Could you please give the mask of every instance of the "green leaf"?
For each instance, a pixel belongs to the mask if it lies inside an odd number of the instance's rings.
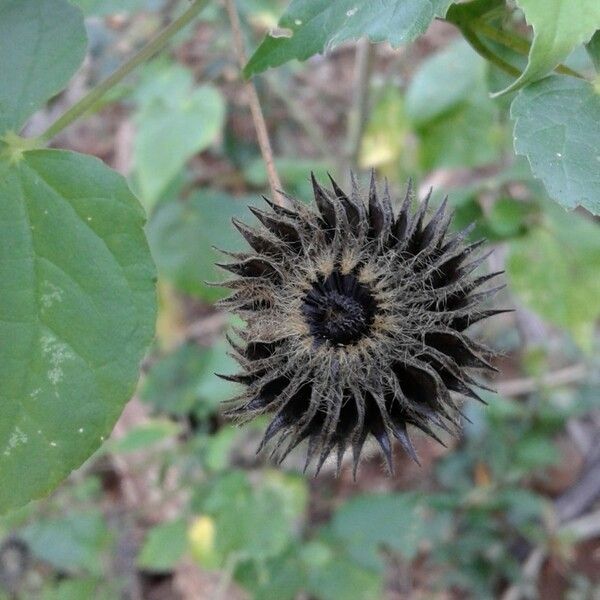
[[[305,479],[301,476],[273,470],[264,472],[264,487],[275,494],[280,500],[284,516],[291,522],[302,518],[308,505],[308,491]]]
[[[215,375],[215,373],[230,374],[239,370],[238,362],[229,355],[230,349],[229,345],[223,338],[211,347],[207,363],[206,372],[207,376],[200,381],[197,387],[198,396],[203,399],[205,403],[212,403],[216,406],[222,402],[231,398],[238,389],[237,385],[223,380]]]
[[[73,579],[67,579],[59,582],[51,588],[45,588],[42,595],[41,600],[81,600],[84,598],[94,598],[94,600],[108,600],[114,597],[115,591],[112,595],[106,590],[103,591],[100,578]]]
[[[125,453],[143,451],[148,450],[154,446],[167,439],[172,438],[179,433],[179,428],[176,424],[169,420],[154,419],[139,425],[138,425],[129,430],[123,438],[109,441],[105,446],[105,450],[115,453]]]
[[[503,131],[499,119],[499,111],[484,89],[472,90],[470,99],[442,117],[420,128],[418,132],[421,143],[421,161],[424,169],[429,170],[442,167],[450,168],[473,167],[492,163],[498,158],[502,148],[504,139]]]
[[[325,546],[318,547],[318,542],[305,546],[303,554],[305,561],[310,562],[307,566],[308,576],[308,590],[311,595],[322,600],[337,600],[341,598],[345,600],[378,600],[382,598],[383,581],[380,573],[363,567],[343,554],[338,548],[330,549]],[[318,554],[322,555],[314,560]]]
[[[594,65],[596,72],[600,74],[600,28],[592,37],[588,44],[586,46],[587,51]]]
[[[600,182],[600,94],[587,82],[563,76],[552,76],[521,90],[512,103],[511,116],[515,120],[514,145],[516,153],[527,157],[534,176],[542,180],[550,196],[564,207],[570,209],[581,206],[596,214],[600,214],[600,197],[598,193]]]
[[[368,569],[377,570],[381,568],[382,562],[380,551],[383,546],[398,552],[406,559],[410,560],[415,557],[426,532],[424,508],[418,496],[410,493],[402,494],[372,494],[356,497],[344,504],[336,513],[332,521],[332,532],[342,543],[347,553],[359,564]]]
[[[493,203],[487,214],[483,216],[485,223],[485,234],[489,240],[500,240],[513,238],[526,233],[528,229],[529,224],[536,220],[538,216],[537,208],[534,204],[509,198],[500,198]]]
[[[526,69],[516,81],[500,93],[506,93],[520,88],[527,84],[543,77],[549,73],[572,52],[575,47],[589,40],[597,29],[600,29],[600,3],[596,0],[516,0],[525,15],[527,22],[533,27],[534,33],[533,42],[530,49],[528,63]]]
[[[199,419],[206,418],[215,412],[221,402],[234,396],[236,385],[214,375],[215,372],[229,374],[235,372],[237,363],[227,354],[228,350],[224,342],[220,342],[209,348],[205,348],[192,344],[185,344],[153,365],[145,380],[141,393],[141,398],[155,409],[171,415],[183,416],[192,413]]]
[[[219,91],[211,85],[205,85],[194,89],[191,72],[172,66],[155,74],[151,81],[138,92],[137,96],[144,99],[135,119],[137,130],[134,145],[134,158],[135,179],[140,188],[142,201],[147,209],[152,208],[171,182],[178,174],[192,156],[210,146],[220,134],[223,127],[225,114],[225,103]]]
[[[169,572],[175,567],[182,557],[187,548],[187,527],[186,523],[182,518],[174,521],[161,524],[153,528],[148,532],[137,561],[139,567],[146,570],[158,572]]]
[[[244,588],[250,592],[253,600],[295,600],[306,587],[306,575],[304,567],[298,555],[300,550],[296,544],[291,544],[285,553],[280,554],[257,566],[254,562],[248,561],[242,564],[236,569],[235,578]],[[321,596],[316,597],[321,600]]]
[[[288,491],[285,477],[263,480],[260,486],[253,487],[244,472],[230,472],[217,479],[210,481],[210,488],[200,503],[200,510],[214,518],[216,529],[215,550],[222,558],[223,563],[233,552],[241,559],[251,560],[259,562],[278,555],[285,549],[292,538],[298,511],[288,506],[290,492],[302,485],[302,497],[307,497],[302,480],[295,478],[289,481],[292,488]]]
[[[413,124],[417,126],[437,118],[450,111],[470,99],[474,89],[479,90],[485,87],[486,69],[486,63],[464,40],[460,39],[423,62],[414,76],[406,93],[406,111]]]
[[[50,98],[63,89],[84,58],[87,44],[86,33],[81,12],[64,0],[1,0],[0,5],[0,114],[0,136],[7,130],[19,131],[27,119]]]
[[[345,554],[342,548],[333,545],[322,535],[301,545],[297,543],[292,544],[282,553],[258,565],[247,561],[236,570],[235,577],[245,588],[252,592],[252,597],[256,600],[292,600],[303,593],[320,600],[378,600],[382,597],[383,579],[381,573],[363,568]]]
[[[144,212],[122,178],[97,159],[60,150],[27,151],[15,166],[0,160],[0,311],[0,339],[7,342],[0,345],[0,494],[0,513],[46,494],[91,455],[110,432],[124,405],[134,392],[140,362],[153,336],[155,314],[154,269],[143,232]]]
[[[487,89],[487,64],[463,40],[459,40],[427,60],[416,74],[407,92],[406,101],[407,115],[417,129],[421,142],[421,160],[424,170],[442,167],[454,167],[477,166],[492,162],[497,158],[503,141],[498,108],[490,98]]]
[[[365,129],[361,144],[359,161],[361,168],[377,168],[382,175],[387,175],[392,178],[404,173],[415,172],[414,153],[406,150],[411,147],[413,134],[406,115],[404,95],[397,85],[390,84],[383,87],[374,100]]]
[[[518,526],[542,521],[543,510],[546,508],[545,503],[547,499],[527,489],[517,488],[507,488],[502,490],[498,490],[496,494],[496,500],[506,511],[511,523]],[[550,450],[550,454],[556,454],[556,446]]]
[[[240,430],[236,428],[223,428],[211,435],[197,435],[195,448],[198,449],[196,453],[200,455],[203,467],[210,472],[223,471],[230,468],[230,456],[235,443],[239,441]]]
[[[507,268],[507,274],[511,287],[526,305],[551,322],[569,331],[584,348],[589,349],[592,343],[594,324],[600,313],[600,304],[592,300],[600,297],[600,229],[596,224],[574,213],[568,214],[553,206],[548,211],[544,225],[532,230],[526,237],[511,242]]]
[[[470,236],[474,239],[486,238],[491,241],[499,241],[518,237],[526,234],[531,226],[539,221],[539,207],[531,202],[517,200],[507,197],[501,197],[497,199],[484,211],[478,199],[478,190],[472,190],[471,198],[456,208],[454,224],[457,229],[465,228],[471,223],[477,223]]]
[[[561,457],[558,449],[551,439],[543,435],[537,434],[533,432],[528,432],[515,446],[515,465],[520,467],[527,471],[539,470],[550,466],[557,463]]]
[[[206,283],[224,280],[224,273],[214,265],[215,261],[223,258],[221,254],[214,250],[213,246],[232,251],[241,249],[243,242],[240,235],[231,224],[231,218],[235,216],[246,220],[250,213],[247,209],[248,198],[236,199],[224,193],[207,191],[198,193],[185,201],[170,202],[158,208],[148,227],[148,237],[153,255],[157,263],[160,274],[184,292],[198,297],[206,301],[213,302],[226,295],[226,290],[206,285]]]
[[[107,548],[109,540],[109,533],[100,512],[95,511],[87,513],[75,513],[65,517],[35,523],[22,530],[20,534],[27,543],[35,557],[48,563],[56,569],[70,573],[74,573],[83,570],[93,574],[100,574],[102,570],[101,553]]]
[[[293,59],[304,60],[326,49],[330,50],[346,41],[366,36],[373,42],[388,42],[394,47],[410,42],[425,32],[434,17],[444,15],[452,0],[380,0],[376,2],[360,2],[356,0],[293,0],[279,22],[279,29],[266,37],[250,59],[244,70],[244,76],[249,77],[273,67],[277,67]]]

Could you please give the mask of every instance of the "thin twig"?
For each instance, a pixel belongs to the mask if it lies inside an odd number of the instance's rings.
[[[536,588],[538,574],[544,563],[546,556],[546,549],[540,546],[538,546],[530,553],[525,562],[522,571],[523,581],[512,585],[502,596],[502,600],[520,600],[529,588]]]
[[[227,556],[218,585],[214,595],[215,600],[224,600],[232,582],[234,572],[237,565],[240,560],[239,554],[232,552]]]
[[[588,454],[592,447],[593,439],[593,435],[584,424],[582,418],[572,417],[567,422],[566,427],[566,431],[576,446],[580,454],[584,455],[584,456]]]
[[[555,511],[559,522],[571,521],[579,517],[600,498],[600,431],[597,431],[585,456],[585,461],[577,480],[554,501]]]
[[[363,38],[358,43],[356,49],[354,84],[352,107],[348,116],[348,124],[346,148],[346,159],[351,170],[357,168],[363,136],[368,116],[370,79],[373,61],[373,46],[367,38]]]
[[[580,364],[567,367],[558,371],[544,375],[538,378],[522,378],[496,383],[496,389],[499,394],[503,396],[519,396],[532,393],[539,389],[555,387],[576,383],[582,381],[588,375],[588,370],[586,366]]]
[[[253,81],[249,81],[245,85],[248,95],[250,109],[262,156],[266,166],[267,174],[274,202],[282,206],[286,203],[280,192],[282,185],[274,162],[273,153],[265,121],[257,91]],[[228,14],[232,31],[235,53],[241,70],[247,61],[239,15],[234,0],[225,0],[225,4]]]
[[[564,524],[560,529],[560,533],[568,535],[578,541],[582,541],[600,536],[600,510],[599,510],[572,520]]]
[[[554,533],[554,537],[568,537],[575,542],[580,542],[600,535],[600,509],[587,515],[583,514],[596,500],[600,491],[599,481],[600,467],[600,436],[598,436],[589,451],[582,473],[574,484],[554,500],[554,521],[558,526]],[[538,576],[548,553],[548,548],[542,545],[538,545],[532,549],[522,567],[522,580],[511,585],[502,596],[502,600],[519,600],[524,597],[529,597],[528,591],[536,587]]]

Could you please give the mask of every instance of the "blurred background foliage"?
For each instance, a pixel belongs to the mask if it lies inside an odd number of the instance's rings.
[[[231,224],[232,216],[250,220],[247,205],[259,203],[268,186],[222,8],[216,2],[173,43],[168,53],[143,67],[81,124],[60,136],[59,145],[97,155],[127,175],[149,214],[147,233],[159,271],[160,313],[156,346],[146,362],[138,393],[105,446],[49,498],[0,520],[0,597],[60,600],[131,598],[368,600],[411,598],[599,598],[600,517],[593,507],[600,477],[600,415],[597,320],[600,312],[600,242],[597,223],[583,210],[568,213],[551,203],[525,163],[515,159],[508,108],[511,97],[493,100],[489,93],[508,84],[506,76],[477,55],[451,26],[437,21],[419,41],[394,52],[388,45],[348,44],[303,63],[289,63],[256,79],[276,154],[277,167],[288,193],[310,199],[309,171],[347,181],[350,167],[363,177],[371,167],[387,178],[398,199],[413,176],[421,198],[432,185],[437,203],[446,192],[456,213],[456,228],[476,222],[473,238],[485,237],[496,247],[488,268],[505,268],[508,287],[497,303],[517,309],[480,328],[479,334],[500,352],[498,394],[485,394],[489,407],[467,405],[463,437],[444,440],[446,448],[417,435],[421,467],[397,453],[397,476],[388,479],[378,458],[367,458],[355,484],[347,468],[337,480],[329,469],[317,480],[302,474],[303,456],[294,453],[281,471],[254,453],[265,422],[235,428],[223,420],[221,402],[236,395],[235,385],[214,377],[214,372],[234,372],[223,334],[239,324],[212,307],[225,291],[209,283],[219,280],[214,245],[234,251],[243,244]],[[30,127],[40,128],[81,92],[102,78],[160,27],[180,3],[175,0],[72,0],[85,11],[91,43],[88,62],[69,90],[55,99]],[[239,2],[249,49],[276,23],[287,3],[277,0],[250,0]],[[568,60],[580,70],[594,69],[587,56],[577,53]],[[366,69],[357,69],[357,54],[366,54]]]

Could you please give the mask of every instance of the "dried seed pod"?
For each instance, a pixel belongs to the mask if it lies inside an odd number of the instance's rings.
[[[239,334],[244,344],[233,344],[233,353],[243,370],[239,375],[224,377],[247,386],[230,413],[244,420],[266,412],[273,415],[259,449],[271,442],[278,463],[303,440],[308,439],[307,464],[317,456],[317,474],[332,450],[337,449],[338,472],[345,450],[352,447],[355,475],[364,442],[370,433],[377,441],[392,471],[392,439],[396,439],[414,460],[418,460],[406,427],[414,426],[437,440],[436,427],[452,432],[457,430],[460,396],[480,399],[473,389],[472,372],[491,370],[491,352],[464,334],[469,325],[503,311],[481,309],[481,303],[500,288],[478,291],[479,287],[500,273],[478,276],[473,273],[486,256],[475,256],[480,243],[465,245],[466,231],[452,235],[447,232],[451,217],[444,202],[431,218],[427,218],[428,198],[413,213],[410,186],[399,212],[395,216],[387,187],[380,195],[373,177],[365,199],[354,179],[352,193],[347,196],[332,179],[332,192],[320,186],[312,176],[317,212],[289,197],[289,209],[269,203],[270,211],[251,209],[261,223],[260,229],[234,222],[254,253],[235,255],[236,262],[219,265],[238,276],[224,284],[235,291],[220,304],[238,313],[248,324]]]

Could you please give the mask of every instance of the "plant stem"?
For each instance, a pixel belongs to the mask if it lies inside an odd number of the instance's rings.
[[[221,577],[214,595],[215,600],[224,600],[231,584],[236,567],[240,559],[239,555],[233,551],[226,558]]]
[[[138,66],[150,58],[164,48],[172,37],[192,21],[208,4],[209,0],[195,0],[191,6],[179,17],[174,20],[155,37],[144,46],[140,51],[69,109],[52,124],[48,128],[40,137],[41,141],[47,142],[87,112],[110,90],[127,76]]]
[[[521,55],[528,55],[531,47],[530,43],[525,39],[519,36],[499,30],[480,19],[472,23],[474,30],[482,34],[489,39],[500,44]],[[556,72],[582,79],[586,78],[576,71],[565,65],[559,64],[555,69]]]
[[[521,74],[521,71],[497,55],[483,44],[475,32],[469,28],[465,27],[461,27],[461,31],[463,35],[475,51],[487,60],[510,75],[518,78]]]
[[[357,45],[356,50],[353,103],[348,118],[348,127],[346,149],[346,156],[350,169],[357,169],[361,146],[368,117],[370,82],[373,60],[373,46],[367,38],[362,38]]]
[[[280,193],[282,186],[274,161],[272,148],[269,137],[268,132],[257,91],[253,81],[245,83],[249,99],[249,105],[261,152],[265,165],[274,203],[282,206],[287,203]],[[231,25],[235,50],[240,68],[241,70],[247,62],[239,15],[234,0],[224,0]]]
[[[584,364],[577,364],[545,375],[539,378],[522,378],[497,382],[496,389],[501,396],[509,396],[513,397],[530,394],[540,389],[564,386],[578,383],[585,379],[589,373],[589,369]]]
[[[505,32],[494,27],[482,20],[477,20],[472,22],[472,25],[475,30],[481,33],[491,40],[497,42],[519,54],[526,55],[529,53],[530,47],[530,43],[525,39],[519,36]]]

